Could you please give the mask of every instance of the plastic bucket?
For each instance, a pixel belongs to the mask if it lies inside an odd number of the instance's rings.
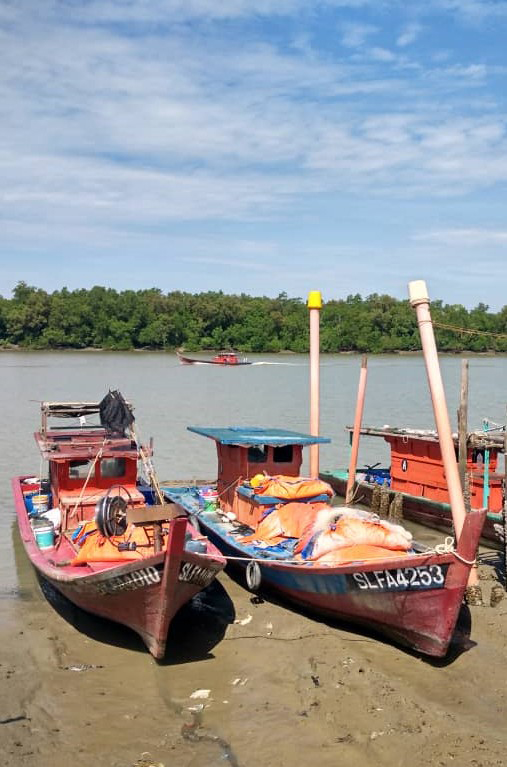
[[[46,494],[37,494],[32,496],[31,500],[33,513],[36,514],[41,514],[49,510],[49,496]]]
[[[60,529],[61,523],[61,511],[59,507],[53,508],[39,515],[39,519],[52,523],[56,532]]]
[[[35,539],[37,544],[41,550],[53,548],[54,546],[54,542],[55,532],[53,523],[47,520],[39,519],[34,519],[32,522],[32,527],[34,531]]]
[[[30,516],[31,514],[36,515],[43,512],[44,507],[44,503],[39,504],[39,509],[37,510],[34,509],[33,500],[35,496],[35,498],[46,497],[46,511],[51,505],[51,493],[47,494],[41,493],[40,489],[30,492],[24,493],[24,498],[25,506]]]
[[[209,490],[205,493],[203,493],[202,497],[204,502],[203,509],[204,512],[210,512],[215,511],[218,507],[218,492],[213,490]]]

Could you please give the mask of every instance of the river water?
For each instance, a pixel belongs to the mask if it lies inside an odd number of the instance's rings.
[[[215,443],[186,431],[189,425],[211,426],[254,425],[309,431],[309,376],[308,357],[303,355],[254,355],[249,358],[256,364],[236,368],[179,365],[175,355],[159,353],[104,353],[2,352],[0,356],[0,371],[2,386],[2,416],[0,420],[0,496],[3,512],[0,518],[0,581],[2,593],[15,595],[18,575],[14,566],[11,530],[15,515],[10,490],[10,477],[24,473],[38,475],[42,469],[33,434],[40,424],[39,401],[99,401],[109,389],[118,389],[134,404],[137,430],[143,440],[154,438],[154,463],[161,480],[216,477]],[[368,378],[363,424],[371,426],[389,425],[418,428],[435,428],[422,356],[380,355],[368,359]],[[348,465],[348,437],[343,427],[353,423],[361,356],[355,355],[326,355],[321,358],[320,386],[321,434],[333,441],[320,449],[320,465],[322,469]],[[497,423],[505,423],[507,356],[481,356],[470,359],[469,428],[480,428],[483,417]],[[441,366],[452,425],[455,429],[462,361],[457,357],[442,357]],[[382,440],[364,438],[360,448],[360,464],[389,458]]]
[[[458,763],[464,767],[502,765],[507,745],[502,717],[505,706],[505,684],[499,669],[507,652],[507,599],[497,609],[475,608],[472,617],[472,650],[444,667],[427,663],[389,643],[252,596],[242,582],[222,573],[213,593],[176,618],[164,663],[155,663],[136,635],[44,596],[19,539],[9,481],[16,474],[39,474],[42,466],[32,434],[39,426],[39,401],[99,401],[110,388],[119,389],[135,406],[137,430],[144,441],[154,436],[154,463],[161,480],[216,477],[215,443],[186,431],[187,426],[255,425],[309,430],[309,358],[301,355],[258,355],[250,367],[179,366],[175,355],[143,353],[0,353],[2,397],[0,472],[0,646],[0,749],[6,763],[24,767],[50,767],[71,763],[77,767],[169,767],[258,767],[259,763],[283,767],[319,758],[320,767],[393,767],[405,764],[407,751],[418,754],[418,767]],[[371,356],[363,424],[434,428],[422,356]],[[355,355],[323,356],[321,368],[321,433],[333,440],[320,451],[321,469],[348,464],[348,437],[343,428],[353,422],[361,358]],[[505,423],[507,356],[470,358],[469,428],[481,427],[483,418]],[[443,357],[441,363],[453,427],[459,398],[461,363],[458,357]],[[382,440],[362,440],[359,464],[388,458]],[[492,581],[484,581],[486,599]]]

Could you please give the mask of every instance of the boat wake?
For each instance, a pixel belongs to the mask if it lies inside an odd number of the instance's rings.
[[[309,364],[307,363],[278,362],[274,361],[258,361],[250,363],[253,366],[306,366]]]

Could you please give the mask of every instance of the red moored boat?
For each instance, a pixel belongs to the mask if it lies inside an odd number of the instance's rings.
[[[283,472],[285,484],[295,488],[299,514],[305,517],[305,507],[309,524],[330,498],[312,483],[309,495],[304,489],[306,482],[300,475],[303,447],[328,442],[326,438],[278,429],[246,427],[217,428],[189,427],[191,431],[215,441],[218,461],[218,507],[214,510],[201,506],[197,486],[163,488],[166,497],[183,505],[198,521],[201,529],[231,561],[231,565],[246,569],[247,583],[252,590],[259,588],[275,592],[290,601],[325,616],[363,625],[424,654],[441,657],[445,655],[452,640],[471,566],[475,557],[485,512],[477,510],[468,514],[457,546],[449,545],[434,550],[414,541],[409,551],[387,551],[383,548],[371,548],[367,558],[357,550],[361,547],[343,548],[342,562],[305,558],[305,549],[298,553],[298,539],[282,525],[280,536],[272,543],[259,537],[263,519],[269,520],[275,509],[289,503],[288,497],[258,491],[251,480],[260,474],[273,478]],[[339,506],[330,508],[330,529],[353,510]],[[374,524],[378,524],[374,515],[368,515]]]
[[[235,366],[248,365],[253,364],[244,357],[239,357],[236,352],[220,352],[210,359],[200,358],[193,358],[187,357],[178,352],[176,353],[181,364],[188,365],[208,364],[226,366]]]
[[[444,531],[450,531],[453,524],[446,477],[437,432],[385,426],[380,428],[364,427],[359,431],[361,435],[383,438],[390,446],[390,468],[382,468],[377,464],[357,470],[355,478],[356,487],[355,496],[358,502],[371,505],[375,492],[379,493],[381,488],[391,502],[397,494],[401,494],[404,517],[429,527]],[[498,457],[504,450],[504,434],[477,430],[467,434],[466,465],[471,508],[487,510],[482,538],[488,546],[503,547],[504,474],[498,471]],[[345,497],[348,479],[348,470],[344,468],[320,471],[320,477],[331,485],[338,495]],[[453,437],[457,451],[458,438],[456,433]],[[352,427],[347,427],[348,432],[352,432]]]
[[[35,437],[42,455],[49,462],[49,479],[21,476],[11,480],[20,533],[28,557],[39,574],[73,603],[91,613],[128,626],[140,635],[153,656],[158,659],[164,656],[169,624],[179,608],[210,583],[225,565],[225,560],[216,548],[190,524],[181,507],[164,501],[151,462],[151,448],[139,444],[133,426],[132,408],[118,392],[110,392],[101,403],[41,402],[42,425]],[[48,424],[54,418],[72,419],[70,427],[56,428]],[[140,460],[147,476],[145,483],[136,480]],[[85,421],[100,415],[100,425],[88,425]]]

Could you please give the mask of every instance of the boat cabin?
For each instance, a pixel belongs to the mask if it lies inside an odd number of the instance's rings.
[[[99,423],[95,425],[91,422],[99,413],[99,403],[56,403],[42,402],[41,407],[41,428],[34,435],[42,456],[49,464],[49,478],[52,506],[61,508],[62,514],[70,513],[77,522],[93,517],[97,501],[114,488],[114,495],[121,495],[130,505],[145,504],[145,498],[136,486],[138,469],[139,447],[131,436]],[[75,419],[68,425],[60,426],[49,425],[53,419]],[[144,455],[151,456],[151,447],[142,447]]]
[[[376,429],[364,427],[360,433],[372,436],[382,436],[389,445],[391,454],[390,478],[392,491],[430,499],[437,502],[446,503],[450,501],[437,432],[433,431],[385,428]],[[476,509],[484,508],[496,512],[501,511],[503,503],[503,475],[498,472],[498,455],[503,452],[503,436],[495,435],[477,431],[467,434],[467,469],[469,481],[471,508]],[[453,434],[457,460],[458,458],[458,436]]]
[[[240,360],[235,352],[220,352],[211,359],[214,363],[226,365],[236,365],[240,363]]]
[[[249,481],[256,475],[261,474],[299,477],[303,458],[303,447],[309,445],[329,443],[331,439],[280,429],[268,429],[260,427],[234,427],[222,428],[188,427],[189,431],[202,435],[214,440],[216,444],[218,464],[217,490],[221,509],[226,512],[233,512],[239,521],[251,526],[257,525],[262,516],[267,504],[272,505],[280,500],[264,496],[257,496]]]

